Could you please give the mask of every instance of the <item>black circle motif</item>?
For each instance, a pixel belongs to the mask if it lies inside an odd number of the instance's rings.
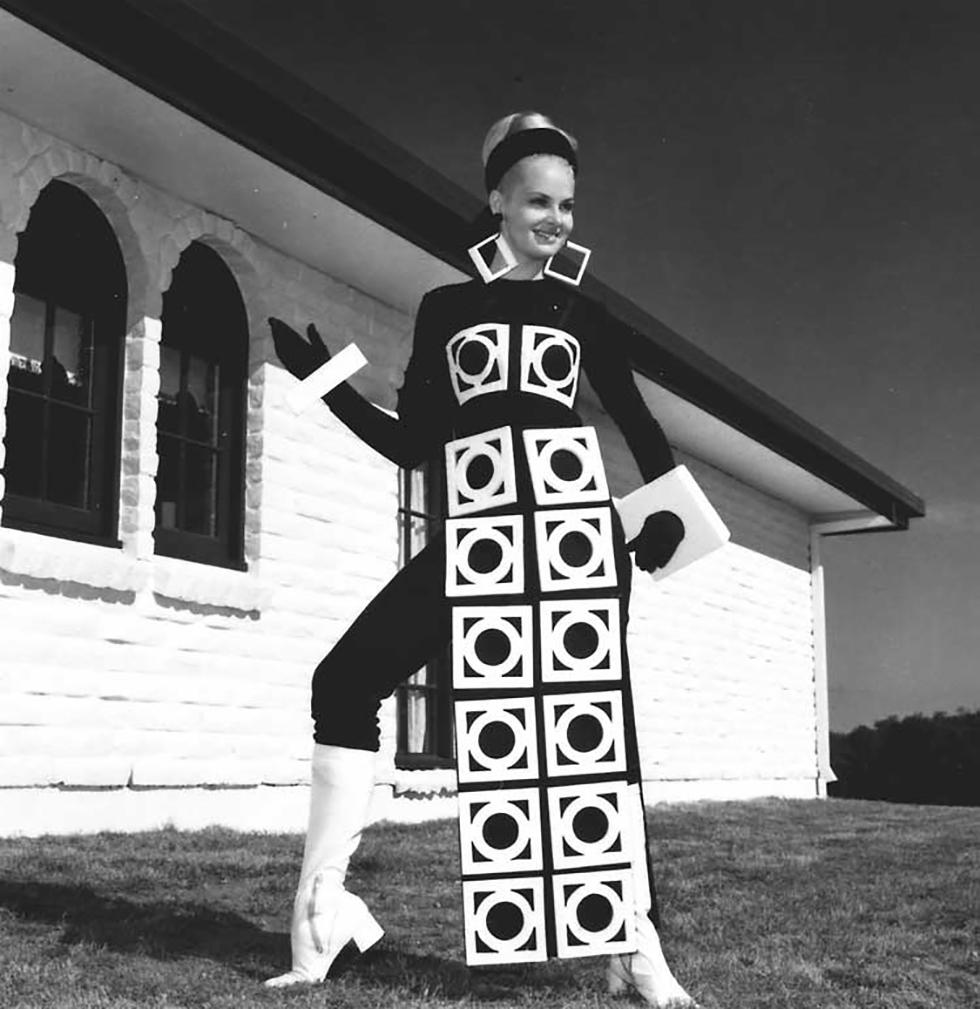
[[[570,567],[583,567],[593,559],[593,553],[591,541],[585,534],[578,530],[571,530],[562,536],[558,545],[558,552],[564,563]]]
[[[491,627],[479,633],[474,642],[474,650],[478,659],[487,666],[495,667],[503,664],[511,655],[511,641],[503,631],[495,627]]]
[[[493,721],[483,727],[479,734],[478,743],[480,752],[492,759],[503,759],[514,751],[516,744],[516,739],[513,729],[505,722]]]
[[[468,560],[471,568],[478,574],[487,574],[497,569],[503,559],[503,553],[500,544],[493,540],[487,539],[480,539],[475,542],[470,552]]]
[[[499,850],[507,849],[516,842],[520,830],[514,817],[505,813],[499,812],[488,817],[483,827],[483,837],[489,846]]]
[[[598,648],[599,642],[599,637],[595,627],[583,621],[579,621],[568,626],[563,637],[563,644],[565,649],[573,658],[581,660],[592,657]]]
[[[475,379],[483,373],[489,361],[489,349],[481,340],[469,339],[463,342],[457,353],[457,362],[460,369],[466,376]]]
[[[497,939],[505,942],[513,939],[519,934],[524,926],[524,916],[520,908],[512,902],[506,901],[501,901],[491,908],[487,914],[486,920],[488,931]]]
[[[578,920],[585,930],[592,932],[600,932],[609,927],[613,919],[614,910],[608,898],[599,894],[589,894],[578,904]]]
[[[545,376],[554,383],[569,379],[572,369],[572,360],[570,352],[566,347],[552,344],[541,355],[541,368]]]
[[[578,811],[573,818],[571,828],[576,838],[586,844],[593,844],[605,837],[609,827],[609,821],[605,812],[594,806],[586,806]]]
[[[557,478],[566,482],[572,482],[577,480],[582,476],[583,468],[581,459],[573,452],[567,449],[558,449],[551,455],[551,468]]]
[[[597,718],[590,714],[584,713],[573,717],[568,726],[567,738],[570,746],[580,753],[591,753],[599,746],[603,737],[603,727]]]
[[[484,453],[471,458],[466,470],[466,481],[471,489],[478,491],[487,486],[493,478],[495,471],[495,467],[490,457]]]

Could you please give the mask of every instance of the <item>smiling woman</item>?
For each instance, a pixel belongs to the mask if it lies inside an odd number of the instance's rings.
[[[445,460],[444,525],[367,607],[317,668],[313,682],[314,748],[310,823],[292,920],[293,970],[268,983],[277,986],[323,980],[338,952],[351,939],[363,950],[382,934],[364,903],[344,889],[346,869],[364,824],[379,741],[378,704],[449,642],[452,658],[465,942],[468,964],[503,964],[607,954],[609,992],[638,991],[651,1006],[693,1005],[664,961],[656,929],[657,912],[648,862],[626,638],[632,561],[646,571],[667,564],[684,535],[683,525],[666,511],[651,515],[629,545],[610,498],[597,435],[575,411],[581,371],[623,434],[646,481],[674,468],[671,449],[634,383],[621,333],[601,307],[575,290],[579,279],[550,269],[572,232],[577,153],[576,141],[539,114],[522,112],[495,123],[484,147],[488,206],[500,230],[481,243],[494,257],[472,257],[483,279],[432,290],[418,308],[413,349],[394,419],[344,385],[325,395],[325,402],[350,429],[392,461],[408,470],[437,455]],[[277,352],[291,373],[303,379],[330,357],[313,326],[309,341],[272,319]]]

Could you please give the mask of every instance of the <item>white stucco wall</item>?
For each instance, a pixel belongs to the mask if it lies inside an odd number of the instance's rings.
[[[355,339],[372,362],[359,387],[382,405],[392,407],[410,349],[411,318],[278,253],[227,222],[130,177],[118,169],[0,112],[0,436],[3,432],[16,240],[40,191],[54,177],[77,184],[99,204],[119,238],[130,284],[124,386],[118,550],[0,528],[0,834],[218,823],[254,828],[303,829],[309,749],[308,680],[318,659],[397,567],[397,472],[320,408],[296,418],[282,404],[291,379],[273,359],[266,318],[272,314],[299,328],[314,319],[334,349]],[[662,586],[637,573],[631,624],[631,652],[648,801],[709,795],[816,794],[812,626],[807,516],[697,461],[686,459],[733,531],[733,545]],[[181,252],[193,240],[205,241],[223,257],[241,287],[251,329],[247,429],[246,573],[153,556],[160,301]],[[378,782],[433,797],[391,800],[391,789],[379,788],[378,814],[416,818],[452,814],[451,772],[394,772],[394,705],[386,706]],[[604,440],[614,493],[639,483],[620,437],[594,409],[589,411]]]

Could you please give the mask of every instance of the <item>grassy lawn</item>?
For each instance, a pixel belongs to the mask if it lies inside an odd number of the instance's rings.
[[[511,969],[465,968],[459,921],[455,823],[371,827],[352,868],[350,887],[364,897],[387,929],[387,938],[365,957],[341,961],[336,978],[315,989],[266,991],[259,982],[288,964],[288,914],[303,841],[299,836],[242,834],[219,830],[0,841],[0,1005],[5,1009],[127,1009],[131,1007],[384,1007],[513,1006],[589,1009],[616,1004],[603,993],[600,961],[559,962]],[[902,806],[832,799],[827,802],[761,802],[654,808],[650,813],[665,923],[664,944],[676,974],[706,1008],[907,1009],[980,1006],[980,809]]]

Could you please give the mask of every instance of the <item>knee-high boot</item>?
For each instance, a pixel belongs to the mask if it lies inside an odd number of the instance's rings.
[[[291,930],[292,970],[265,982],[266,986],[277,987],[322,981],[339,953],[352,939],[362,953],[382,937],[383,931],[360,898],[343,888],[349,860],[357,847],[367,818],[374,784],[374,752],[316,743],[313,754],[310,811],[301,872],[294,904]]]
[[[649,879],[647,869],[645,824],[640,787],[636,785],[631,787],[634,797],[631,806],[631,820],[633,879],[636,898],[635,913],[637,949],[633,954],[612,955],[607,966],[607,982],[609,993],[615,995],[636,992],[648,1005],[661,1009],[697,1009],[697,1004],[676,980],[666,962],[655,926],[649,917],[651,904]]]

